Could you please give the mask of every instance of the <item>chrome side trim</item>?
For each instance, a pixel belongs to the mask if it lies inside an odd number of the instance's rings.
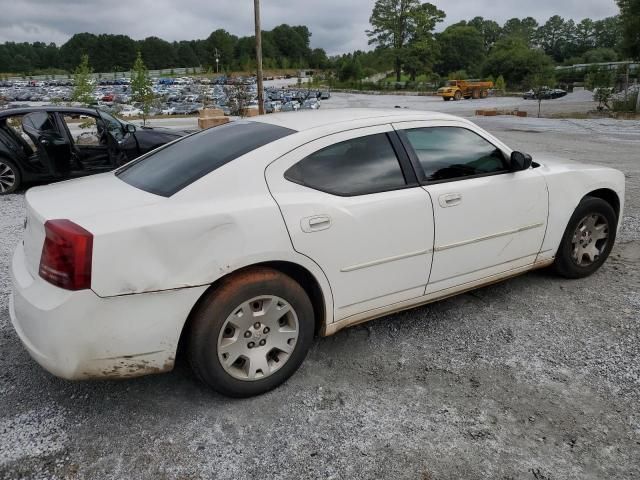
[[[422,250],[398,255],[384,258],[350,266],[342,268],[340,271],[343,272],[350,272],[361,269],[379,265],[399,260],[432,253],[432,249],[425,249],[427,250]]]
[[[391,314],[437,301],[498,282],[511,277],[517,276],[525,272],[548,266],[553,263],[554,259],[547,259],[530,264],[522,267],[518,267],[501,273],[428,294],[374,309],[347,317],[336,322],[324,325],[320,335],[325,336],[330,336],[345,328],[362,323]]]
[[[438,252],[467,245],[477,243],[483,241],[513,234],[537,228],[544,226],[544,221],[539,223],[533,224],[506,231],[493,234],[486,236],[454,243],[444,245],[435,247],[434,251]]]
[[[480,272],[492,268],[497,267],[514,262],[526,259],[527,258],[532,257],[531,262],[526,265],[530,265],[534,263],[538,254],[536,252],[531,254],[527,255],[513,259],[493,265],[455,275],[441,279],[435,282],[431,282],[431,285],[435,285],[442,282],[463,276],[472,274]]]
[[[377,296],[369,298],[350,304],[338,307],[337,308],[338,310],[342,310],[361,304],[369,302],[373,300],[380,299],[387,297],[404,293],[413,290],[420,289],[424,290],[425,284],[421,284],[416,286],[401,290],[386,294],[382,296]]]

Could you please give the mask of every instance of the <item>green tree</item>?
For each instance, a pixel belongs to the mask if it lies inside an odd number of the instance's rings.
[[[499,75],[495,82],[495,88],[498,92],[503,93],[506,91],[506,84],[503,75]]]
[[[496,44],[487,58],[483,68],[484,76],[491,75],[495,76],[502,75],[507,83],[513,87],[517,85],[522,85],[523,81],[534,73],[542,68],[553,68],[553,60],[540,50],[530,49],[527,45],[525,38],[514,36],[502,39]]]
[[[172,44],[157,37],[152,36],[146,38],[139,43],[139,51],[146,60],[148,67],[153,70],[167,68],[175,65],[176,61],[174,49]]]
[[[324,69],[328,67],[329,61],[326,53],[324,49],[320,48],[316,48],[311,51],[309,61],[309,67],[317,69]]]
[[[214,69],[216,66],[216,53],[219,59],[218,66],[221,72],[226,69],[231,69],[234,63],[238,58],[235,54],[236,47],[238,42],[238,38],[223,29],[217,29],[209,35],[209,37],[204,41],[205,53],[206,57],[199,62],[205,65],[211,65]]]
[[[478,76],[485,57],[484,39],[482,35],[475,27],[459,25],[455,25],[449,27],[436,36],[442,54],[437,66],[437,71],[442,75],[446,75],[451,72],[458,70],[464,70],[473,76]]]
[[[587,51],[583,54],[581,63],[594,63],[613,62],[618,61],[619,58],[617,53],[614,49],[608,48],[598,48]]]
[[[350,55],[344,59],[340,66],[338,73],[338,77],[340,81],[347,81],[352,80],[357,81],[363,78],[363,71],[362,66],[359,59],[359,56],[355,55]]]
[[[596,39],[595,32],[595,23],[590,19],[586,18],[576,25],[575,38],[577,52],[581,54],[594,48]]]
[[[143,115],[143,125],[146,125],[146,120],[154,100],[154,95],[152,87],[152,83],[147,69],[144,63],[141,52],[138,52],[136,60],[135,60],[132,72],[131,84],[132,98],[135,102],[140,102]]]
[[[556,15],[550,18],[546,23],[538,28],[535,36],[537,44],[544,50],[547,55],[552,56],[556,61],[561,61],[565,58],[564,51],[567,41],[567,25],[563,17]]]
[[[513,18],[506,21],[502,29],[502,37],[519,37],[525,41],[527,46],[531,46],[534,40],[537,30],[539,26],[537,21],[531,17],[527,17],[523,19]]]
[[[90,33],[80,33],[74,35],[60,47],[60,52],[59,54],[61,67],[71,72],[76,66],[82,62],[82,57],[85,55],[89,55],[93,60],[97,42],[97,37]]]
[[[373,29],[366,31],[369,38],[369,43],[391,51],[394,61],[394,69],[397,81],[400,81],[403,62],[403,58],[407,53],[407,49],[418,42],[423,44],[431,37],[437,23],[445,19],[445,13],[430,3],[422,3],[418,0],[376,0],[370,20]]]
[[[538,119],[541,115],[541,107],[544,96],[543,94],[546,89],[554,86],[555,82],[554,70],[551,64],[543,63],[536,64],[525,80],[525,85],[532,89],[538,102]]]
[[[594,33],[595,41],[594,43],[596,48],[606,48],[617,49],[621,47],[622,43],[623,30],[622,29],[622,24],[619,16],[615,16],[613,17],[609,17],[594,22]]]
[[[623,53],[630,58],[635,59],[640,59],[640,0],[616,0],[620,10],[620,19],[622,27],[623,36],[622,47]]]
[[[499,40],[502,34],[502,29],[498,23],[492,20],[487,20],[480,16],[477,16],[468,22],[467,26],[475,28],[482,35],[485,49],[485,52],[488,52],[495,42]]]
[[[82,55],[80,63],[74,71],[74,89],[72,97],[73,101],[87,105],[93,102],[92,91],[93,93],[92,73],[93,71],[89,64],[89,58],[87,54]]]
[[[604,108],[611,109],[611,101],[613,93],[612,87],[614,83],[614,73],[607,68],[600,68],[594,67],[588,74],[586,78],[586,86],[594,92],[594,101],[598,102],[598,110],[603,110]]]

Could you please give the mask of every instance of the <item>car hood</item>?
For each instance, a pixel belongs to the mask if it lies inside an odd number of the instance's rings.
[[[557,157],[547,154],[532,154],[534,163],[541,165],[538,171],[544,175],[564,172],[587,173],[595,176],[612,173],[616,176],[624,175],[619,171],[610,167],[585,163],[578,161]]]

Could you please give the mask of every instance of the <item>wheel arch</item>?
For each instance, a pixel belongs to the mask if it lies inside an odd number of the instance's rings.
[[[202,294],[192,307],[189,314],[182,327],[178,343],[177,356],[182,357],[187,346],[186,341],[191,325],[194,314],[203,300],[213,291],[223,283],[239,273],[256,268],[265,267],[273,269],[291,277],[305,290],[312,304],[314,312],[315,334],[322,334],[326,326],[330,320],[327,312],[328,304],[320,283],[311,271],[305,267],[295,262],[280,260],[266,261],[244,266],[225,275],[215,280]]]
[[[601,199],[609,204],[614,210],[616,214],[616,217],[619,223],[620,217],[620,213],[621,203],[620,199],[618,195],[614,190],[607,188],[599,188],[601,189],[594,190],[586,194],[581,200],[581,201],[588,197],[592,197]]]

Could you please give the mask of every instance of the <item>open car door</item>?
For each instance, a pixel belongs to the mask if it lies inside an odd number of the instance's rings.
[[[69,173],[70,169],[71,155],[71,146],[69,140],[60,133],[50,115],[47,111],[39,111],[27,114],[22,119],[22,128],[25,134],[29,136],[37,149],[39,159],[43,165],[49,172],[52,176],[63,176]]]
[[[123,147],[125,139],[126,132],[121,122],[105,112],[98,110],[97,111],[103,123],[101,133],[105,138],[110,160],[114,169],[129,161]]]

